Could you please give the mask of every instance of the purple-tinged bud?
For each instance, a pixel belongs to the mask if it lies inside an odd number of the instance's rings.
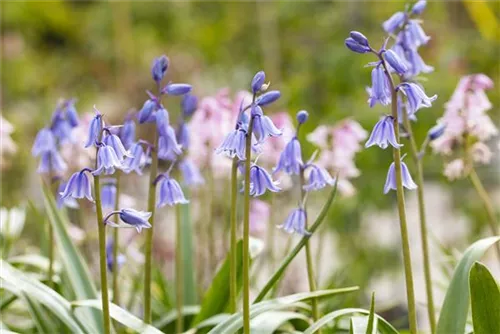
[[[167,84],[162,90],[162,94],[175,95],[173,96],[183,95],[188,93],[192,90],[192,86],[188,84]]]
[[[78,114],[74,105],[75,101],[73,100],[71,100],[67,102],[66,113],[66,118],[70,126],[74,128],[74,127],[78,126],[79,122]]]
[[[94,145],[100,134],[102,127],[102,116],[101,114],[97,112],[95,116],[92,120],[90,124],[89,129],[88,139],[86,144],[85,147],[88,147]]]
[[[177,138],[177,142],[181,145],[183,149],[185,149],[189,148],[190,142],[190,138],[189,131],[188,127],[186,123],[182,122],[183,123],[179,124],[176,136]]]
[[[131,147],[135,139],[136,126],[134,121],[131,119],[126,119],[123,125],[123,127],[121,127],[119,132],[119,136],[125,148],[128,149]]]
[[[304,124],[308,119],[309,115],[307,111],[303,110],[302,110],[297,113],[296,117],[299,124]]]
[[[156,107],[156,103],[152,100],[147,100],[144,104],[142,108],[139,112],[137,118],[139,123],[142,124],[148,122],[153,112]]]
[[[420,0],[412,7],[411,12],[411,13],[415,15],[419,15],[425,10],[427,3],[428,2],[424,0]]]
[[[382,24],[384,30],[389,33],[393,33],[397,28],[401,27],[404,22],[406,19],[406,14],[403,12],[397,12],[394,14],[387,20]]]
[[[261,95],[256,99],[255,103],[260,106],[265,106],[271,104],[281,97],[280,91],[274,90],[265,93]]]
[[[367,38],[361,33],[357,31],[351,31],[350,33],[350,37],[356,41],[359,44],[366,47],[369,47],[369,43]]]
[[[403,75],[407,70],[408,72],[408,68],[403,61],[394,51],[389,49],[384,53],[384,57],[385,59],[389,64],[398,74]]]
[[[160,108],[156,113],[156,121],[157,129],[158,133],[162,136],[167,136],[167,131],[170,125],[169,120],[169,114],[167,110],[163,108]]]
[[[362,45],[355,41],[352,37],[349,37],[345,39],[345,44],[347,48],[354,52],[363,54],[371,51],[369,47],[365,46]]]
[[[428,136],[431,141],[436,139],[440,137],[444,134],[446,127],[447,126],[443,123],[439,123],[433,127],[428,131]]]
[[[168,58],[164,55],[162,55],[154,60],[152,65],[151,72],[153,80],[157,82],[158,83],[162,80],[166,73],[168,68],[169,62]]]
[[[264,71],[258,71],[253,78],[251,85],[252,91],[255,95],[259,90],[260,92],[265,80],[265,75]]]
[[[188,93],[182,97],[181,104],[182,111],[185,118],[189,117],[193,115],[197,108],[198,101],[197,97]]]

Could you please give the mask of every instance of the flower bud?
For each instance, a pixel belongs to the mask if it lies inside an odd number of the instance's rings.
[[[184,95],[181,101],[181,107],[183,112],[183,116],[185,117],[189,117],[193,115],[197,108],[198,101],[197,97],[188,93],[188,94]]]
[[[345,44],[347,48],[354,52],[363,54],[364,53],[370,52],[370,48],[362,45],[357,42],[352,37],[348,37],[345,41]]]
[[[361,33],[357,31],[351,31],[350,33],[350,37],[356,41],[360,45],[368,47],[369,45],[368,39]]]
[[[304,124],[308,119],[309,115],[307,111],[303,110],[302,110],[297,113],[296,117],[299,124]]]
[[[416,2],[415,4],[412,8],[411,13],[415,15],[419,15],[425,10],[427,3],[427,1],[423,0]]]
[[[252,91],[254,94],[260,91],[264,83],[265,79],[265,75],[264,71],[258,71],[253,78],[251,85]]]
[[[446,125],[442,123],[440,123],[431,128],[428,132],[428,136],[431,141],[436,139],[443,135],[444,131],[445,133]]]
[[[260,106],[264,106],[272,103],[277,100],[281,96],[280,91],[274,90],[275,91],[270,91],[261,95],[256,99],[255,103]]]
[[[154,60],[153,63],[151,70],[152,77],[154,81],[159,82],[162,80],[165,75],[168,68],[169,61],[167,57],[163,55]]]
[[[408,69],[408,68],[403,61],[393,50],[389,49],[384,53],[385,59],[389,64],[397,73],[401,75],[405,73]]]
[[[165,93],[169,95],[182,95],[186,94],[190,92],[192,88],[192,86],[188,84],[168,84],[162,89],[162,93],[165,94]]]

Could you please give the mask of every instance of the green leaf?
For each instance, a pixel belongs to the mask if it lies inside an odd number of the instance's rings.
[[[500,237],[489,237],[477,241],[466,249],[455,270],[444,300],[437,326],[436,334],[464,333],[469,307],[469,273],[474,262],[478,261],[491,246],[500,240]]]
[[[220,323],[225,321],[231,317],[233,315],[226,313],[222,313],[213,316],[199,323],[195,328],[200,329],[200,328],[209,327],[213,327],[219,324]]]
[[[12,264],[17,264],[26,265],[30,266],[35,267],[45,272],[48,272],[49,264],[49,260],[47,257],[37,254],[27,254],[8,258],[8,262]],[[54,272],[58,273],[61,271],[61,267],[60,262],[54,261],[53,266]]]
[[[229,302],[229,279],[230,271],[229,254],[213,279],[211,284],[204,296],[200,311],[193,322],[193,326],[195,326],[204,320],[209,318],[217,314],[223,313],[227,309]],[[241,287],[242,273],[242,239],[237,242],[236,253],[238,266],[237,269],[238,275],[237,279],[238,291]]]
[[[32,299],[43,305],[55,315],[69,327],[73,333],[85,333],[80,324],[78,324],[77,319],[71,311],[70,302],[65,299],[55,291],[43,284],[29,277],[22,272],[16,269],[6,262],[0,259],[0,278],[1,278],[10,284],[3,284],[3,287],[13,293],[18,295],[21,293],[28,295]]]
[[[22,299],[23,299],[28,307],[29,312],[34,323],[36,327],[40,333],[57,333],[58,331],[53,322],[39,303],[35,301],[26,294],[21,292]]]
[[[265,301],[255,304],[250,307],[250,320],[263,313],[271,311],[275,311],[292,307],[298,302],[314,298],[325,297],[339,294],[352,292],[358,290],[358,287],[347,287],[349,288],[326,290],[311,292],[300,293]],[[232,334],[237,332],[243,325],[243,317],[241,312],[233,315],[225,321],[219,324],[208,333],[210,334]]]
[[[353,308],[348,308],[344,309],[338,310],[332,312],[325,315],[309,327],[303,334],[310,334],[314,333],[327,324],[336,319],[352,314],[359,314],[359,313],[368,315],[371,313],[368,311],[363,309]],[[382,334],[398,334],[398,332],[391,324],[381,317],[379,315],[375,314],[376,319],[378,324],[376,329]]]
[[[193,227],[190,214],[190,204],[180,205],[182,230],[181,232],[182,236],[183,271],[183,287],[184,305],[196,305],[198,301],[196,279],[196,268],[193,260],[195,259],[193,245]],[[188,188],[183,188],[185,195],[189,196]]]
[[[369,316],[367,321],[366,334],[376,334],[377,330],[375,314],[375,292],[372,292],[370,311]]]
[[[152,326],[145,323],[140,319],[133,315],[127,311],[114,304],[110,303],[110,316],[115,320],[127,327],[132,329],[140,333],[147,334],[162,334],[162,332]],[[74,307],[89,307],[97,309],[102,311],[102,304],[101,300],[84,300],[72,302],[71,305]]]
[[[266,334],[273,334],[279,328],[284,324],[291,320],[298,319],[303,321],[307,326],[309,323],[309,318],[303,314],[297,312],[285,311],[270,311],[257,316],[251,321],[250,326],[252,333]]]
[[[473,326],[475,334],[481,334],[500,333],[500,291],[498,285],[486,266],[478,262],[475,262],[470,272],[469,278],[471,298],[471,303]]]
[[[43,187],[45,208],[48,214],[49,220],[52,225],[56,242],[58,256],[61,260],[70,282],[72,288],[75,294],[78,299],[94,299],[98,298],[94,284],[88,268],[79,251],[72,241],[66,229],[68,220],[62,211],[58,210],[52,194],[45,184]],[[98,311],[92,310],[87,315],[92,323],[90,326],[97,329],[99,332],[103,332],[103,323],[102,316]]]
[[[177,310],[172,310],[172,311],[168,313],[160,319],[154,322],[154,326],[161,329],[162,328],[174,322],[177,318]],[[192,305],[190,306],[184,306],[182,310],[182,316],[184,317],[198,314],[200,311],[200,306],[196,305]]]

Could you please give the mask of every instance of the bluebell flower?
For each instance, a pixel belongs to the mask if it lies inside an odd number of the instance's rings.
[[[57,139],[62,142],[67,140],[71,138],[71,134],[72,128],[66,119],[65,119],[63,114],[61,110],[57,110],[53,115],[51,123],[50,129],[54,135]]]
[[[37,133],[32,149],[32,155],[36,157],[46,152],[51,151],[56,151],[56,141],[54,136],[51,130],[47,128],[43,128]]]
[[[165,175],[162,176],[157,187],[157,207],[162,207],[166,205],[172,206],[178,204],[186,204],[190,202],[185,198],[181,187],[177,181]]]
[[[192,90],[192,86],[188,84],[182,84],[184,83],[177,84],[173,83],[169,83],[162,89],[162,93],[165,94],[177,96],[179,95],[183,95],[188,93]]]
[[[259,143],[264,141],[268,136],[273,137],[277,137],[282,135],[282,131],[277,128],[269,117],[264,115],[262,110],[259,105],[254,105],[251,110],[251,114],[253,118],[253,132],[256,138]]]
[[[411,8],[411,13],[415,15],[419,15],[424,11],[426,7],[427,1],[423,0],[421,0],[419,1],[413,5],[412,10]]]
[[[91,173],[94,175],[100,175],[104,173],[105,175],[109,175],[114,173],[116,168],[120,169],[124,169],[123,163],[122,165],[123,160],[119,159],[116,153],[112,147],[104,144],[103,144],[98,148],[97,161],[97,169]]]
[[[198,167],[194,164],[192,160],[186,158],[180,161],[178,166],[183,176],[184,183],[188,186],[195,186],[200,185],[206,183]]]
[[[89,147],[95,144],[100,135],[100,133],[102,129],[103,124],[102,123],[102,115],[98,112],[96,110],[96,114],[92,120],[89,126],[88,140],[87,141],[85,147]]]
[[[280,91],[274,90],[265,93],[261,95],[255,100],[255,104],[259,105],[260,106],[265,106],[270,104],[274,102],[279,99],[281,95]]]
[[[75,209],[79,207],[79,206],[75,198],[71,197],[62,198],[61,193],[63,193],[66,187],[67,183],[65,182],[60,182],[57,192],[56,196],[57,200],[56,203],[58,208],[67,207]]]
[[[304,124],[307,120],[309,116],[308,112],[305,110],[301,110],[296,114],[296,118],[298,122],[299,125]]]
[[[183,114],[183,118],[187,118],[193,115],[197,108],[198,101],[197,97],[188,93],[183,96],[181,100],[181,107]]]
[[[403,145],[398,143],[395,135],[395,131],[393,122],[394,120],[392,116],[383,116],[375,125],[369,138],[365,145],[366,149],[371,146],[376,145],[383,149],[387,148],[389,144],[398,149]]]
[[[397,12],[394,14],[387,20],[382,24],[384,30],[389,33],[393,33],[394,31],[402,26],[406,19],[406,14],[403,12]]]
[[[301,148],[299,140],[295,137],[290,140],[281,154],[277,165],[273,172],[274,173],[278,172],[282,170],[289,174],[295,174],[299,175],[301,171],[303,164],[301,152]]]
[[[246,136],[247,132],[241,126],[239,128],[230,132],[216,150],[215,152],[218,154],[223,153],[227,156],[231,158],[238,157],[241,161],[246,159],[245,155],[246,147],[245,148],[246,141]]]
[[[408,111],[409,115],[414,114],[418,110],[423,107],[431,107],[433,101],[437,100],[437,94],[430,97],[427,96],[420,86],[414,83],[410,83],[404,82],[399,85],[397,89],[403,92],[407,98],[408,105]]]
[[[74,128],[78,126],[79,122],[78,114],[75,107],[75,100],[73,99],[66,103],[66,121],[67,119],[69,125]]]
[[[344,43],[347,48],[354,52],[364,54],[362,53],[367,53],[371,51],[370,47],[359,44],[358,42],[351,37],[349,37],[345,39],[345,43]]]
[[[286,232],[290,234],[294,232],[304,236],[308,236],[312,234],[306,230],[307,215],[306,211],[301,208],[297,208],[292,211],[288,216],[283,224],[277,226],[282,229]]]
[[[41,174],[47,174],[52,173],[57,175],[65,172],[67,168],[67,164],[66,164],[61,156],[57,151],[53,150],[51,151],[47,151],[41,154],[41,157],[37,172]]]
[[[190,136],[188,127],[186,123],[185,122],[181,122],[178,127],[176,136],[177,138],[178,143],[180,144],[183,149],[185,149],[189,148],[190,144]]]
[[[113,183],[114,180],[103,180],[103,183],[101,187],[101,203],[103,208],[111,209],[115,209],[116,195],[116,184]]]
[[[156,113],[156,124],[158,133],[162,136],[167,136],[167,132],[170,125],[169,118],[169,114],[167,110],[163,108],[160,108]]]
[[[112,147],[117,156],[120,161],[124,159],[126,157],[132,157],[132,154],[126,150],[120,139],[117,135],[113,134],[109,134],[104,137],[103,142],[106,145]]]
[[[114,268],[114,261],[113,252],[114,244],[113,239],[109,239],[106,245],[106,257],[107,267],[110,272],[113,272]],[[123,254],[119,253],[118,255],[117,253],[117,270],[118,270],[125,264],[126,260],[125,256]]]
[[[404,103],[400,93],[397,96],[397,103],[398,109],[397,107],[398,117],[398,122],[401,124],[405,123],[404,122],[404,116],[403,112],[406,112],[409,120],[414,122],[417,121],[417,117],[416,117],[415,113],[412,113],[408,112],[408,103]]]
[[[91,190],[91,182],[86,172],[90,170],[84,169],[80,171],[73,174],[68,181],[64,189],[60,194],[62,199],[70,198],[79,199],[86,198],[92,202],[94,201],[92,197]]]
[[[389,168],[386,180],[384,187],[384,194],[386,194],[391,190],[397,190],[397,186],[395,168],[395,164],[396,163],[392,162]],[[417,188],[417,186],[414,182],[405,163],[401,160],[401,171],[402,175],[403,187],[408,188],[406,189],[412,190]]]
[[[136,127],[135,123],[132,118],[128,117],[124,122],[123,126],[120,128],[119,135],[121,141],[123,145],[126,149],[130,149],[135,140]]]
[[[434,67],[425,64],[423,60],[416,50],[410,49],[408,52],[408,60],[411,65],[410,67],[410,71],[407,73],[411,76],[416,76],[420,74],[421,73],[429,73],[433,71],[434,71]]]
[[[174,160],[176,156],[180,155],[182,152],[182,147],[178,144],[176,136],[175,131],[172,126],[168,126],[165,135],[160,135],[158,142],[158,158],[166,160]]]
[[[255,197],[263,195],[267,190],[274,192],[278,192],[282,189],[278,187],[278,182],[272,180],[271,175],[263,168],[255,164],[253,164],[250,169],[250,195]]]
[[[169,59],[164,55],[163,55],[153,60],[153,64],[151,70],[152,77],[155,82],[159,83],[164,77],[167,71],[169,63]]]
[[[256,73],[252,80],[251,86],[253,94],[255,94],[262,90],[261,89],[265,81],[265,73],[264,71],[260,71]]]
[[[384,53],[384,57],[387,62],[393,70],[397,73],[401,75],[405,74],[406,71],[408,71],[408,68],[404,61],[396,54],[397,53],[390,49],[385,52]]]
[[[391,95],[391,90],[389,82],[384,70],[380,64],[373,69],[371,74],[372,78],[372,85],[368,102],[369,102],[370,107],[373,107],[377,102],[385,106],[391,103],[392,96]]]
[[[127,174],[128,174],[133,171],[135,171],[138,175],[142,175],[142,171],[144,155],[144,151],[140,143],[134,143],[130,148],[130,150],[132,157],[129,157],[124,160],[122,164],[123,166],[123,171]]]
[[[314,164],[310,164],[305,167],[309,170],[309,174],[307,184],[304,185],[303,188],[306,191],[320,190],[329,185],[331,186],[334,185],[335,181],[330,175],[326,169]]]
[[[427,135],[431,141],[436,139],[442,136],[444,133],[446,129],[446,127],[445,123],[439,123],[433,127],[429,130]]]
[[[405,36],[406,40],[405,41],[410,49],[415,49],[423,45],[427,44],[430,39],[429,35],[426,35],[420,24],[418,20],[410,20],[405,30]]]
[[[146,100],[143,106],[139,112],[137,116],[138,122],[141,124],[148,122],[150,122],[154,111],[157,106],[156,102],[150,99],[149,99],[147,100]]]
[[[107,215],[104,220],[104,224],[113,227],[123,227],[111,221],[110,220],[111,216],[118,214],[121,220],[132,227],[136,228],[138,232],[141,232],[143,228],[152,228],[148,220],[152,214],[151,212],[146,212],[134,210],[135,209],[126,208],[119,211],[114,211]]]

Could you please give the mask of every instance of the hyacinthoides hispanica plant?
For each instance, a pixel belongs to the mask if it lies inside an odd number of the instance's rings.
[[[429,70],[418,55],[416,47],[426,43],[429,39],[422,30],[418,21],[408,19],[412,15],[418,15],[425,9],[426,1],[418,1],[409,12],[398,12],[383,24],[384,30],[391,34],[402,27],[391,50],[387,48],[390,36],[385,41],[381,49],[377,51],[370,46],[366,36],[354,30],[345,41],[345,45],[351,50],[357,53],[373,53],[379,60],[369,65],[375,66],[372,71],[372,86],[370,90],[370,97],[368,101],[371,107],[378,103],[385,106],[391,104],[392,110],[391,115],[383,116],[375,126],[369,139],[366,144],[366,148],[375,144],[385,150],[390,144],[393,148],[393,161],[390,165],[383,193],[387,193],[392,189],[397,191],[397,198],[405,273],[410,332],[417,333],[417,327],[414,290],[404,196],[403,187],[411,190],[419,187],[413,181],[406,165],[402,160],[400,138],[400,122],[414,115],[421,107],[430,107],[437,96],[428,97],[418,84],[409,80],[405,80],[396,85],[393,78],[392,72],[403,78],[407,73],[414,76],[417,72],[424,72]],[[426,275],[427,292],[431,287],[430,276]],[[425,222],[425,212],[421,211],[421,227]],[[405,112],[402,112],[404,96],[406,99]],[[406,58],[407,54],[411,56],[410,64]],[[434,314],[431,303],[429,313]],[[422,239],[427,237],[423,234]],[[423,195],[421,199],[423,206]],[[432,294],[428,294],[431,299]]]
[[[236,312],[236,300],[237,296],[236,281],[236,216],[237,173],[239,163],[243,164],[244,184],[243,190],[244,194],[243,231],[243,253],[242,257],[243,265],[243,307],[244,333],[250,333],[250,274],[249,269],[250,207],[250,196],[261,196],[268,190],[273,193],[281,190],[268,172],[250,159],[252,151],[260,152],[260,146],[267,137],[281,136],[282,132],[273,123],[271,119],[263,114],[262,108],[276,101],[280,96],[280,91],[266,91],[269,86],[265,81],[265,74],[262,70],[254,76],[251,85],[253,95],[251,104],[246,106],[241,104],[236,126],[227,136],[215,152],[224,154],[233,160],[231,178],[231,205],[230,224],[231,232],[230,255],[230,308],[232,312]],[[250,117],[244,112],[250,109]]]
[[[149,123],[155,123],[153,143],[148,144],[148,158],[151,162],[150,169],[148,197],[148,210],[151,214],[150,221],[151,227],[146,234],[145,248],[144,251],[145,258],[144,281],[144,321],[151,324],[151,295],[153,230],[155,215],[155,208],[158,206],[171,205],[188,202],[185,199],[179,184],[174,179],[170,178],[170,172],[175,164],[176,157],[182,153],[181,146],[178,144],[174,128],[170,124],[168,111],[164,107],[162,103],[162,95],[169,95],[178,96],[188,94],[191,90],[191,86],[187,84],[182,84],[168,83],[162,88],[162,82],[168,69],[169,61],[167,57],[163,55],[154,60],[151,70],[152,77],[156,84],[157,88],[157,96],[148,91],[149,98],[144,104],[138,115],[138,120],[140,124]],[[158,175],[158,159],[168,160],[172,161],[169,169],[166,173]],[[157,187],[160,187],[157,195]]]
[[[113,133],[116,127],[105,126],[102,114],[95,108],[96,113],[90,124],[88,137],[85,147],[95,147],[96,151],[95,160],[95,169],[84,168],[71,176],[64,189],[60,194],[62,201],[68,198],[79,199],[85,198],[90,201],[95,202],[92,195],[90,175],[94,178],[94,191],[99,241],[99,254],[102,308],[103,313],[104,333],[111,333],[111,326],[109,314],[109,302],[107,282],[107,269],[110,263],[107,253],[106,238],[106,225],[117,227],[133,227],[139,231],[152,226],[147,222],[152,213],[138,211],[128,208],[112,211],[104,217],[103,212],[103,203],[100,176],[105,175],[113,175],[117,169],[128,171],[126,160],[135,158],[123,145],[119,137]],[[111,221],[111,217],[116,215],[126,224],[124,225]],[[115,260],[115,265],[120,261]]]
[[[67,170],[67,166],[59,152],[60,144],[66,141],[73,141],[72,134],[72,129],[78,126],[79,120],[75,105],[75,99],[60,102],[53,113],[50,126],[44,128],[39,131],[35,139],[32,149],[32,155],[36,157],[40,156],[40,161],[37,172],[41,174],[47,175],[49,187],[56,193],[58,189],[57,184],[63,174]],[[54,247],[54,238],[52,225],[48,223],[48,257],[49,261],[48,274],[48,285],[53,288],[53,283]],[[63,201],[58,200],[58,207],[63,206]],[[65,203],[69,206],[75,203]],[[61,182],[60,187],[65,185]]]

